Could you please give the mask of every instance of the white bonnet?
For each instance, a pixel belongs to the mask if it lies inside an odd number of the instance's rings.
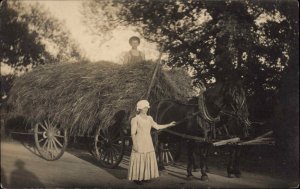
[[[149,108],[150,108],[150,105],[148,101],[146,100],[142,100],[138,101],[138,102],[136,107],[137,111],[146,107]]]

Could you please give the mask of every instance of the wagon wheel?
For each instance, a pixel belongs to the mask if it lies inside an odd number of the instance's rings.
[[[101,165],[107,168],[113,168],[117,167],[120,163],[123,157],[125,146],[125,139],[124,134],[120,126],[118,125],[113,125],[113,126],[106,128],[99,128],[96,133],[95,136],[95,140],[94,144],[95,150],[95,157],[100,161]]]
[[[67,130],[58,127],[58,125],[53,122],[52,121],[51,123],[49,119],[42,122],[40,122],[35,125],[34,132],[35,142],[37,149],[39,153],[42,157],[43,158],[49,161],[53,161],[59,159],[63,154],[67,146]]]
[[[173,164],[179,159],[181,151],[181,138],[172,138],[172,141],[168,136],[168,139],[163,141],[160,141],[159,144],[158,149],[159,147],[159,151],[158,160],[162,162],[164,166],[167,166]]]

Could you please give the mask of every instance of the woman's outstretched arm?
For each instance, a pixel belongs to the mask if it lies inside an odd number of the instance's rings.
[[[172,123],[166,124],[161,125],[156,123],[150,115],[152,123],[152,127],[156,129],[157,130],[159,130],[167,128],[175,125],[177,123],[174,121],[170,122]]]

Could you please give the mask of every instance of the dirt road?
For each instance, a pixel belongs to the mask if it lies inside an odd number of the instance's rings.
[[[61,159],[52,162],[43,160],[32,152],[33,148],[29,148],[17,142],[1,142],[1,181],[4,187],[99,187],[112,188],[117,187],[128,188],[137,187],[134,183],[130,182],[126,179],[129,157],[125,156],[119,167],[115,169],[109,169],[101,168],[86,151],[75,149],[68,149]],[[194,173],[196,179],[190,181],[186,180],[186,176],[185,165],[180,163],[173,166],[168,166],[167,171],[158,178],[149,183],[144,184],[142,188],[183,188],[288,188],[297,186],[298,181],[291,181],[275,178],[269,176],[244,172],[242,178],[226,178],[226,170],[219,170],[212,168],[209,177],[209,181],[199,181],[200,173]]]

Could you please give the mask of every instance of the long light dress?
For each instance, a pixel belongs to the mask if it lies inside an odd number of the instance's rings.
[[[138,115],[131,119],[131,133],[136,133],[136,137],[137,151],[132,150],[130,159],[130,163],[128,173],[128,180],[148,180],[159,177],[159,173],[157,163],[156,156],[151,136],[150,132],[152,127],[156,129],[159,127],[150,115],[146,117],[148,118],[144,118]]]

